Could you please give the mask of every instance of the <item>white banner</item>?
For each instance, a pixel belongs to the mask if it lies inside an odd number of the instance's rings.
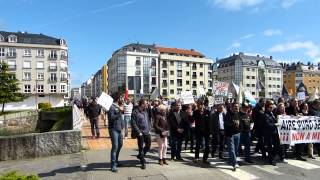
[[[183,104],[190,104],[194,103],[194,98],[191,91],[183,91],[181,94],[181,98],[183,102]]]
[[[73,112],[73,130],[81,130],[82,124],[81,118],[81,114],[79,113],[81,113],[79,109],[76,105],[73,105],[72,114]]]
[[[103,107],[108,111],[111,106],[113,102],[113,98],[104,92],[102,92],[102,93],[98,99],[97,102],[99,104]]]
[[[208,98],[208,105],[209,107],[213,107],[214,105],[214,99],[215,101],[214,97],[210,96]]]
[[[279,123],[278,130],[281,144],[289,144],[291,145],[303,143],[319,143],[320,141],[320,117],[310,116],[279,116],[278,123]]]
[[[217,104],[224,104],[224,101],[223,97],[217,97],[214,99],[214,103]]]

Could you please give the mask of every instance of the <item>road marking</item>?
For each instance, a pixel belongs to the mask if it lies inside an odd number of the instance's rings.
[[[304,169],[308,169],[308,170],[320,168],[320,166],[310,163],[303,161],[290,159],[286,159],[285,162],[286,162],[290,165]]]
[[[284,174],[276,170],[280,167],[268,165],[252,165],[252,167],[254,167],[258,169],[266,172],[271,174],[278,175],[282,175]]]

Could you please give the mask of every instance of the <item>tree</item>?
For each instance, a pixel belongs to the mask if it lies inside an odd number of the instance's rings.
[[[18,85],[19,85],[18,81],[15,76],[14,74],[11,74],[7,72],[8,70],[8,65],[5,63],[0,63],[0,102],[2,105],[2,113],[4,112],[4,108],[5,104],[11,102],[15,102],[22,101],[24,98],[24,96],[20,93],[19,92],[20,89]]]

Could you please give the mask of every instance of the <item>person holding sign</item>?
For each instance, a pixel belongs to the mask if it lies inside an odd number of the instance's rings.
[[[278,133],[277,124],[277,120],[273,113],[274,107],[274,102],[271,100],[267,100],[265,106],[265,114],[264,119],[265,127],[264,125],[265,142],[267,146],[268,157],[268,161],[271,165],[276,166],[276,164],[274,160],[274,157],[277,153],[280,157],[281,162],[282,161],[284,160],[281,146],[280,145],[280,141]]]
[[[167,160],[166,162],[167,144],[167,138],[169,135],[169,124],[166,117],[166,106],[162,105],[159,105],[157,108],[157,114],[155,117],[154,124],[154,128],[158,145],[159,159],[159,164],[161,165],[166,164],[164,165],[168,165]]]
[[[124,124],[122,118],[123,111],[124,111],[122,106],[120,106],[120,98],[119,94],[115,93],[117,94],[112,95],[113,100],[113,104],[111,105],[109,110],[108,113],[108,128],[112,144],[111,155],[111,171],[113,172],[117,172],[117,167],[121,166],[120,165],[118,161],[120,151],[123,145],[122,130],[124,128]]]
[[[309,116],[309,107],[307,103],[305,102],[303,102],[300,106],[300,114],[302,114],[304,116]],[[308,143],[308,157],[312,159],[316,159],[313,154],[313,145],[312,143]]]
[[[314,100],[312,103],[312,104],[309,111],[309,115],[311,116],[315,116],[320,117],[320,100]],[[318,143],[314,145],[317,147],[318,153],[319,158],[320,156],[320,143]]]

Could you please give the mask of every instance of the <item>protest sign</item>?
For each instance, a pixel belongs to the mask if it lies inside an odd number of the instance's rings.
[[[306,99],[305,94],[305,92],[298,92],[297,95],[298,100],[303,101]]]
[[[194,103],[194,98],[191,91],[183,91],[181,94],[181,98],[183,102],[183,104],[190,104]]]
[[[214,99],[214,103],[217,104],[224,104],[224,101],[223,97],[217,97]]]
[[[113,102],[113,98],[107,94],[103,92],[102,93],[99,98],[98,97],[97,103],[103,107],[108,111],[111,106]]]
[[[203,87],[198,87],[199,96],[200,95],[205,95],[206,94],[205,91]]]
[[[213,91],[215,96],[226,96],[228,95],[228,91],[229,83],[225,82],[215,81],[213,84]]]
[[[278,123],[279,124],[278,129],[281,144],[287,144],[291,145],[303,143],[319,143],[320,141],[320,117],[310,116],[279,116]]]
[[[214,97],[210,96],[208,98],[208,106],[211,107],[214,105],[214,99],[215,101]]]

